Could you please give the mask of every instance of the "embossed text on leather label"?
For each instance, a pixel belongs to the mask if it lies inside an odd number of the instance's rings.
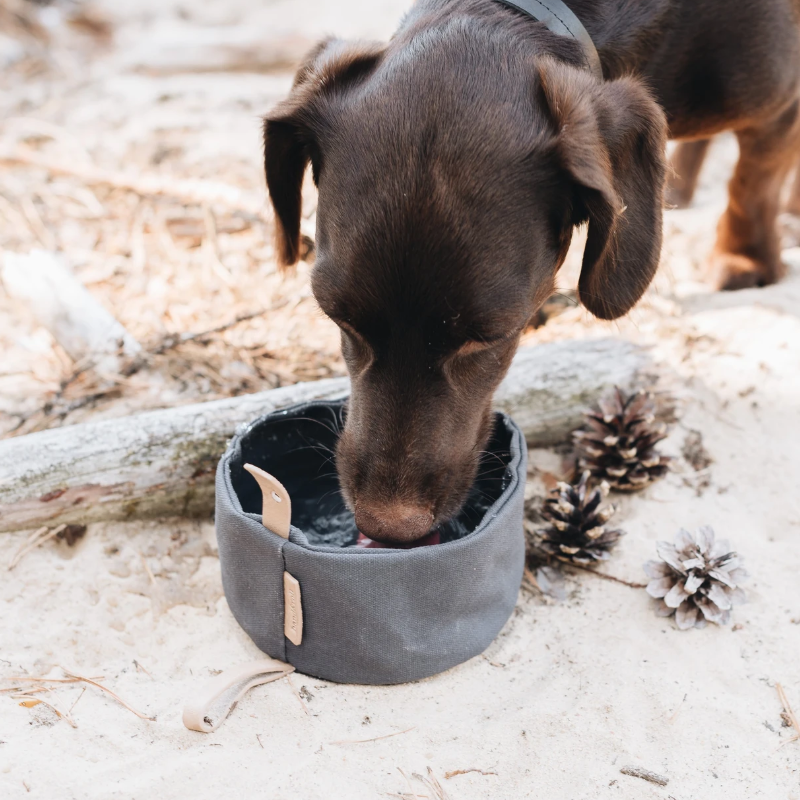
[[[285,570],[283,575],[284,583],[284,634],[294,645],[298,645],[302,642],[303,628],[303,621],[300,583]]]

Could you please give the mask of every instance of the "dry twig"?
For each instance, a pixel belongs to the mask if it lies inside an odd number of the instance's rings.
[[[668,719],[668,723],[673,723],[676,719],[680,711],[688,696],[688,694],[684,694],[683,698],[677,706],[675,710],[672,714]]]
[[[524,581],[526,581],[530,584],[530,588],[533,588],[541,591],[541,590],[534,574],[527,565],[524,568],[523,576],[524,580],[523,582],[523,586],[525,585]]]
[[[82,682],[95,686],[111,696],[126,708],[139,717],[150,721],[154,721],[156,717],[149,717],[139,712],[133,708],[112,691],[97,681],[103,677],[92,678],[76,675],[61,667],[67,678],[56,678],[40,676],[11,676],[10,681],[43,684],[52,683],[75,683]],[[48,691],[52,691],[46,686],[42,686],[43,690]],[[21,694],[29,694],[32,690]]]
[[[31,230],[34,232],[40,243],[47,250],[54,250],[56,247],[56,243],[52,234],[43,221],[31,197],[26,195],[20,199],[20,206]]]
[[[433,800],[450,800],[450,796],[441,785],[430,767],[427,767],[427,777],[414,773],[411,775],[433,793]]]
[[[145,673],[149,678],[153,679],[152,675],[138,660],[134,659],[133,661],[134,665],[137,670]]]
[[[140,551],[139,556],[150,581],[153,586],[156,586],[156,581],[155,577],[150,568],[144,555]]]
[[[96,681],[92,679],[74,674],[70,672],[62,667],[63,672],[69,677],[77,681],[85,682],[95,687],[108,694],[127,709],[133,713],[138,717],[150,721],[155,721],[155,717],[151,717],[136,710],[111,690]]]
[[[213,213],[208,205],[203,206],[205,232],[204,245],[209,263],[212,270],[223,283],[230,287],[234,285],[235,281],[230,271],[223,263],[221,259],[217,233],[217,226]]]
[[[34,532],[12,558],[8,565],[8,570],[11,571],[18,565],[24,556],[44,543],[58,536],[67,526],[63,524],[50,531],[47,527],[43,527]]]
[[[408,777],[402,769],[398,767],[398,770],[404,779],[409,790],[410,795],[412,799],[418,796],[423,797],[427,797],[423,795],[417,795],[414,790]]]
[[[71,714],[74,708],[80,700],[81,700],[87,689],[87,687],[84,687],[81,692],[77,699],[76,699],[72,705],[69,710],[70,715]]]
[[[366,739],[356,740],[341,740],[328,743],[331,745],[344,745],[366,743],[380,740],[407,733],[416,728],[416,726],[412,726],[406,730],[395,732],[380,736]]]
[[[483,776],[496,775],[499,773],[491,770],[482,770],[478,768],[470,768],[468,769],[463,769],[446,772],[444,776],[448,780],[456,776],[472,773],[478,773]]]
[[[77,683],[86,680],[85,678],[72,677],[64,678],[58,678],[35,676],[12,676],[9,680],[23,682],[48,683]],[[95,676],[90,680],[102,680],[105,676]],[[12,691],[9,689],[3,689],[2,691]],[[45,686],[40,690],[46,690]]]

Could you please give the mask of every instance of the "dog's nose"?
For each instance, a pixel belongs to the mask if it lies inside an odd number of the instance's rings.
[[[355,513],[355,520],[359,531],[369,538],[383,543],[408,543],[424,537],[431,529],[434,519],[433,515],[429,509],[417,505],[395,504],[368,506],[356,502]]]

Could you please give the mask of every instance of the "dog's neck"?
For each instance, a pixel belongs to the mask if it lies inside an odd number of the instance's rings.
[[[602,67],[597,50],[590,36],[580,21],[562,0],[495,0],[525,14],[534,20],[544,23],[547,28],[557,34],[571,37],[581,43],[589,70],[599,79],[603,79]]]
[[[661,46],[669,26],[670,12],[679,0],[584,0],[565,0],[566,4],[580,20],[590,36],[599,54],[605,78],[614,78],[626,74],[647,72],[647,65]],[[555,57],[577,64],[584,62],[582,45],[571,37],[552,35],[543,25],[495,0],[419,0],[406,15],[397,35],[409,34],[444,23],[456,16],[464,16],[486,20],[494,19],[506,23],[512,36],[536,38],[538,46],[543,46]]]
[[[648,64],[665,39],[665,34],[670,28],[671,12],[677,0],[622,0],[565,0],[587,30],[599,52],[606,77],[618,77],[625,74],[646,72]]]

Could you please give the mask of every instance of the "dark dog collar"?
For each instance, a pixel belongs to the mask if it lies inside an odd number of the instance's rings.
[[[552,31],[557,34],[571,37],[578,41],[583,47],[589,68],[599,80],[603,80],[603,75],[600,59],[596,48],[590,36],[576,15],[560,0],[497,0],[502,3],[526,14],[536,20],[542,22]]]

